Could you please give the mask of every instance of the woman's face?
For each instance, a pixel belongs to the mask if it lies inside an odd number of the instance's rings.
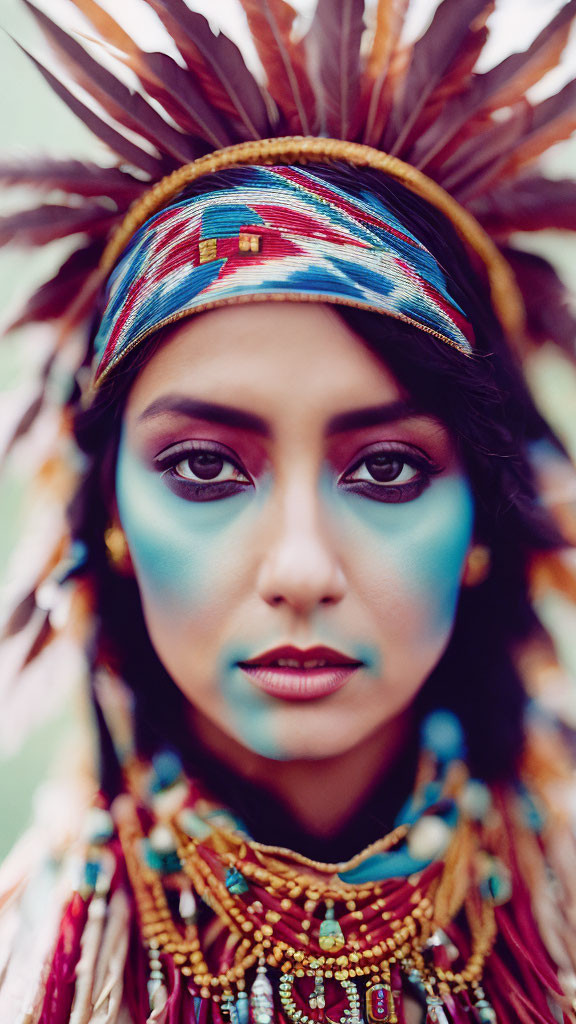
[[[269,302],[217,309],[181,323],[147,363],[131,389],[125,412],[116,475],[118,516],[126,535],[151,640],[163,665],[193,706],[196,717],[250,750],[273,759],[325,758],[349,752],[399,717],[408,707],[444,651],[452,629],[464,565],[473,530],[473,498],[448,431],[440,422],[411,404],[410,396],[328,305]]]

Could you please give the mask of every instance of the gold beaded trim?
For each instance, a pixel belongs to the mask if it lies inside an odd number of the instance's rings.
[[[147,219],[164,206],[186,186],[200,177],[237,165],[305,164],[309,161],[340,160],[359,167],[368,167],[389,175],[423,198],[447,217],[463,240],[479,257],[486,268],[492,303],[496,315],[509,339],[516,344],[524,326],[524,310],[523,301],[511,268],[477,220],[439,185],[414,167],[397,158],[366,145],[336,139],[294,136],[251,141],[223,148],[182,166],[160,181],[136,201],[114,233],[104,252],[101,263],[104,273],[108,274],[131,238]]]

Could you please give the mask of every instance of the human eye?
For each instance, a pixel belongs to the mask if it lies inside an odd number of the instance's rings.
[[[429,457],[419,450],[407,445],[395,443],[380,446],[364,453],[342,476],[339,481],[347,491],[384,502],[395,503],[411,501],[418,497],[429,484],[432,476],[442,471]]]
[[[252,481],[229,449],[214,442],[188,441],[174,445],[159,454],[154,461],[168,487],[175,493],[189,501],[208,501],[222,499],[233,495],[252,485]]]

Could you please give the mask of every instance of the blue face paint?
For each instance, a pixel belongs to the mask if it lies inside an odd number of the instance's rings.
[[[377,574],[378,562],[382,567],[382,587],[396,586],[401,593],[410,593],[415,601],[427,603],[430,611],[429,626],[431,632],[447,628],[453,620],[458,599],[464,562],[472,540],[474,523],[474,499],[468,479],[462,474],[432,477],[428,485],[416,499],[399,503],[370,500],[335,485],[326,475],[323,479],[323,492],[335,518],[344,517],[352,544],[371,552],[373,575]],[[361,537],[362,526],[368,532]]]
[[[212,584],[219,574],[230,569],[225,563],[229,548],[220,544],[221,534],[237,527],[255,494],[243,492],[221,501],[195,502],[185,500],[170,490],[159,471],[149,466],[133,452],[126,439],[124,427],[119,446],[116,474],[116,497],[120,521],[125,532],[141,589],[176,612],[208,599]]]

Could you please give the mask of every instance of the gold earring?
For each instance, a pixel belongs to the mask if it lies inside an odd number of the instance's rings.
[[[109,563],[117,572],[123,575],[131,575],[132,565],[127,542],[124,532],[119,525],[114,524],[107,528],[104,534],[104,541],[106,548]]]
[[[463,586],[473,587],[482,583],[486,580],[490,572],[491,566],[491,552],[488,546],[480,544],[475,544],[469,552],[466,559],[462,582]]]

